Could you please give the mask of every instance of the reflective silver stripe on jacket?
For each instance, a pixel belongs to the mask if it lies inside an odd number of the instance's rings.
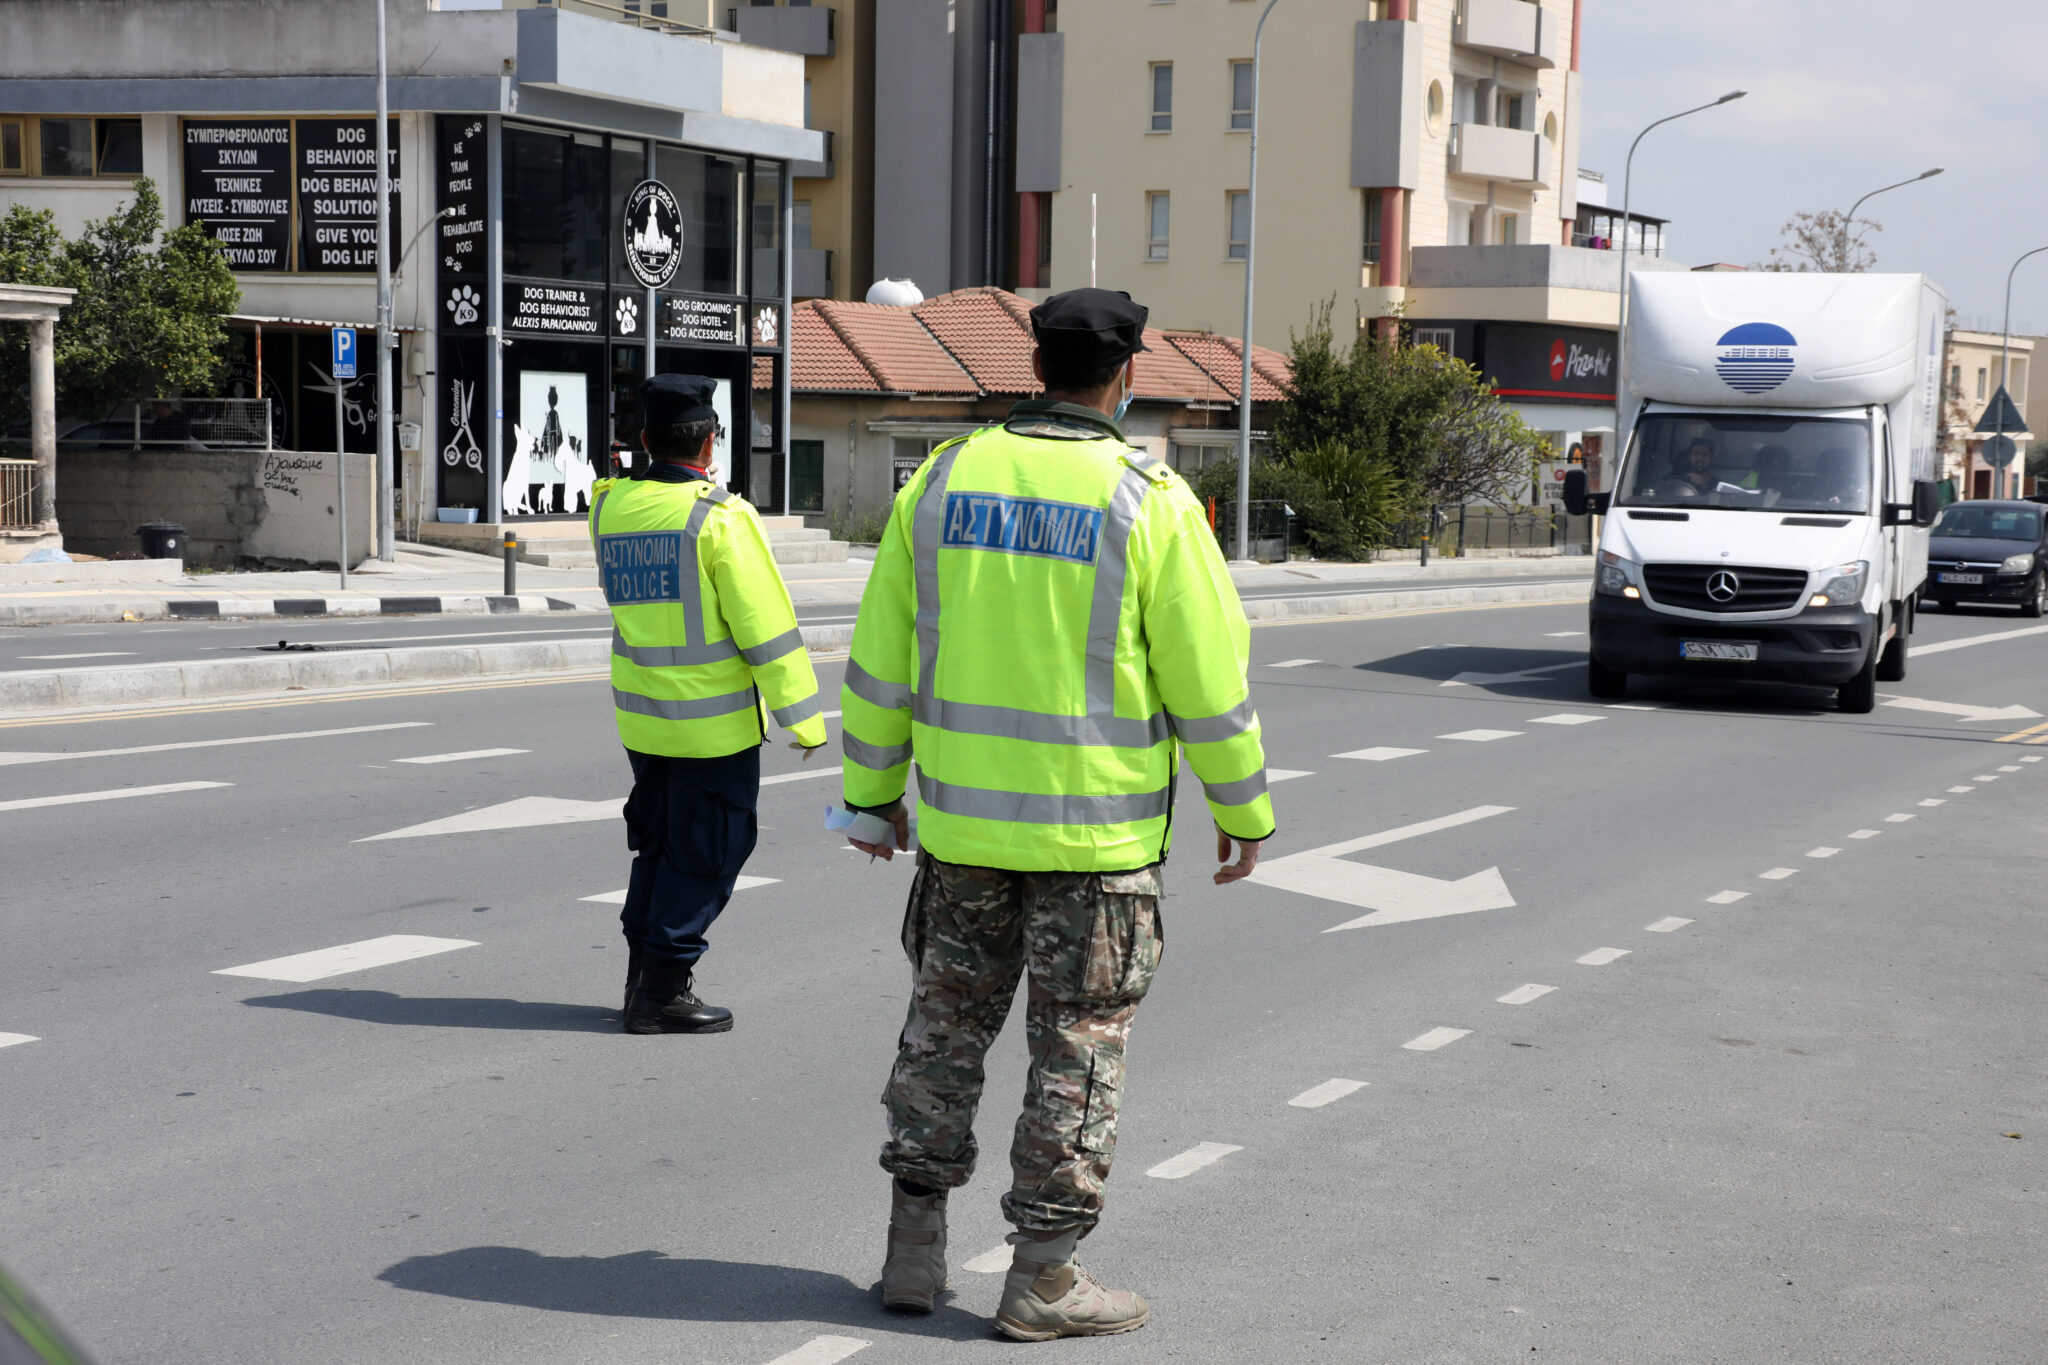
[[[1248,732],[1257,719],[1251,700],[1248,695],[1247,699],[1223,714],[1208,717],[1190,718],[1168,714],[1172,730],[1183,742],[1189,744],[1223,742]]]
[[[1026,739],[1045,744],[1147,748],[1169,738],[1164,711],[1147,718],[1120,717],[1114,712],[1117,641],[1128,568],[1128,540],[1152,481],[1138,468],[1127,468],[1112,495],[1100,537],[1090,608],[1084,675],[1085,714],[1079,716],[943,700],[935,695],[934,678],[939,642],[940,597],[938,555],[944,528],[944,496],[955,458],[974,438],[936,452],[913,516],[913,548],[918,606],[919,678],[912,701],[914,718],[920,724],[958,733]]]
[[[751,686],[741,691],[699,698],[678,699],[650,697],[624,690],[615,685],[612,689],[615,707],[620,710],[667,720],[690,720],[714,718],[746,710],[756,705],[754,690]]]
[[[757,667],[764,666],[803,646],[803,642],[800,628],[793,628],[758,645],[739,648],[737,652],[751,665]]]
[[[878,771],[884,771],[908,762],[913,756],[912,746],[907,743],[891,746],[876,745],[861,739],[849,731],[842,734],[842,747],[847,758],[862,767]]]
[[[1263,767],[1259,771],[1245,778],[1229,782],[1211,784],[1204,781],[1205,796],[1212,803],[1225,806],[1239,806],[1248,805],[1267,793],[1268,785],[1266,772]]]
[[[716,663],[742,655],[730,639],[700,644],[688,644],[681,646],[635,646],[627,643],[615,624],[611,653],[641,667],[674,667]]]
[[[1170,803],[1170,788],[1141,793],[1093,795],[1058,795],[1005,792],[941,782],[920,770],[918,776],[920,802],[946,814],[1005,822],[1056,825],[1094,825],[1128,823],[1166,817]]]
[[[871,674],[856,661],[849,659],[845,669],[844,681],[847,688],[863,700],[879,708],[887,710],[909,710],[912,703],[912,690],[909,686],[880,679]]]
[[[792,727],[821,713],[823,709],[822,702],[815,692],[805,699],[787,706],[771,708],[771,713],[777,722],[785,727]]]
[[[704,644],[706,638],[703,617],[702,571],[698,559],[698,543],[703,525],[713,506],[713,501],[708,493],[699,497],[693,505],[682,533],[682,561],[690,566],[694,580],[683,593],[686,645]]]

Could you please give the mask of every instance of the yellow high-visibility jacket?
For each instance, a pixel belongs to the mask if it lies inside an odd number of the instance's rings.
[[[1264,839],[1275,830],[1258,721],[1248,698],[1248,622],[1205,515],[1183,480],[1161,463],[1130,448],[1101,413],[1042,401],[1019,405],[1008,421],[937,449],[897,497],[861,603],[842,694],[846,800],[865,809],[885,808],[903,795],[910,761],[916,761],[921,845],[943,861],[1022,871],[1120,871],[1156,863],[1170,846],[1177,741],[1203,783],[1215,824],[1237,839]]]
[[[703,480],[615,479],[593,485],[590,522],[602,586],[613,617],[611,680],[619,736],[629,750],[674,757],[717,757],[739,752],[764,739],[763,706],[806,747],[821,746],[827,738],[815,676],[759,517],[749,503]]]

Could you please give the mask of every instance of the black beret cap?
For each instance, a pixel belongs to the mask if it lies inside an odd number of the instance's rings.
[[[1061,359],[1081,363],[1115,364],[1146,348],[1142,339],[1149,310],[1133,301],[1127,293],[1096,288],[1079,288],[1051,296],[1030,312],[1035,337],[1041,349]]]
[[[651,376],[640,384],[639,393],[644,426],[663,427],[701,420],[715,420],[718,414],[712,403],[716,390],[716,381],[702,376],[665,373]]]

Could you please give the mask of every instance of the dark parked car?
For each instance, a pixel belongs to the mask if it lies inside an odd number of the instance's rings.
[[[2041,617],[2048,608],[2048,507],[2022,500],[1972,500],[1950,504],[1931,527],[1928,576],[1922,600],[1949,609],[1960,603],[1992,603],[2017,605],[2024,616]]]

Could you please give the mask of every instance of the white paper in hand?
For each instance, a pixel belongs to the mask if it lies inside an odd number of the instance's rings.
[[[894,847],[894,827],[889,821],[870,813],[849,811],[835,806],[826,806],[823,826],[829,831],[843,832],[850,838],[864,843]]]

